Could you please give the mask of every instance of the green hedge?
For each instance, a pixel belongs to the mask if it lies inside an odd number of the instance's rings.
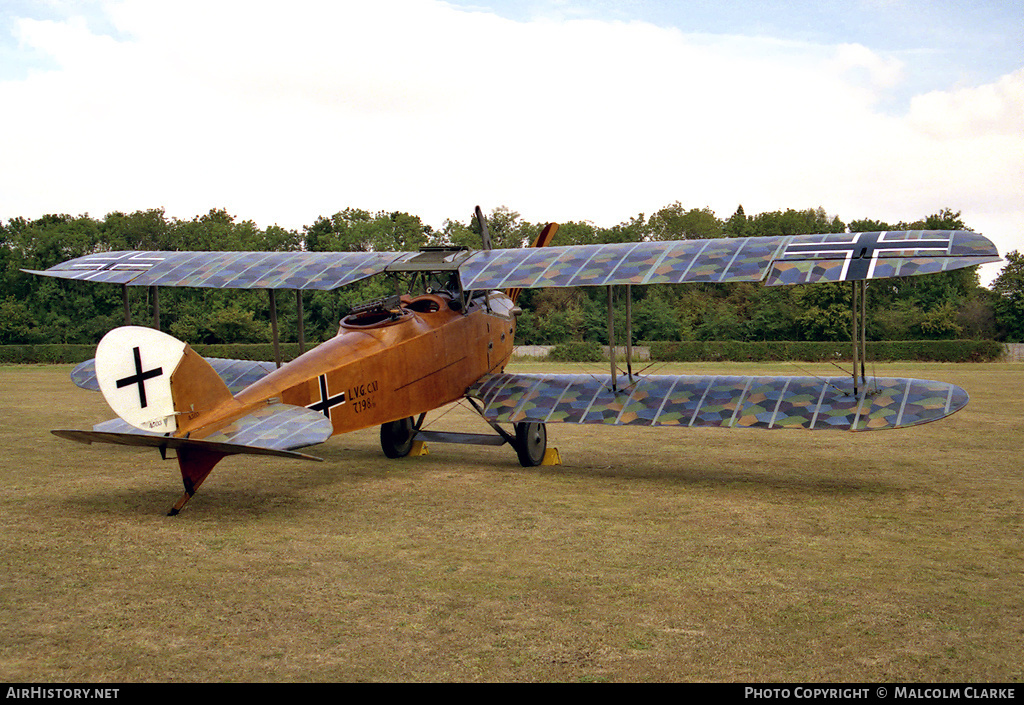
[[[274,361],[274,355],[273,345],[268,343],[258,344],[199,344],[192,346],[196,352],[206,357],[264,361]],[[283,361],[289,361],[299,356],[298,343],[280,343],[280,353]],[[315,345],[307,344],[306,350],[312,349]]]
[[[94,357],[96,345],[48,344],[26,345],[8,345],[0,346],[0,363],[15,364],[48,363],[54,364],[63,363],[79,363]]]
[[[810,361],[851,360],[852,351],[850,342],[786,342],[683,341],[645,343],[650,349],[652,361]],[[1005,348],[997,341],[950,340],[944,341],[871,341],[867,343],[867,361],[921,361],[970,362],[993,361],[1002,358]],[[43,345],[0,345],[0,363],[15,364],[48,363],[78,363],[92,358],[96,352],[93,345],[47,344]],[[199,344],[194,346],[197,352],[208,357],[270,361],[274,360],[272,344]],[[606,359],[601,347],[595,342],[571,342],[553,346],[547,359],[565,362],[597,362]],[[298,343],[282,343],[280,347],[283,361],[288,361],[298,356]]]
[[[752,342],[720,341],[683,341],[679,342],[649,342],[651,359],[661,361],[783,361],[792,360],[816,362],[847,360],[852,360],[852,346],[850,342],[796,342],[774,341]],[[940,340],[936,341],[869,341],[866,345],[867,361],[917,361],[976,362],[999,360],[1005,353],[1004,345],[996,341],[958,340]]]
[[[547,359],[552,361],[565,362],[598,362],[607,358],[598,342],[588,341],[582,342],[568,342],[553,346],[548,352]]]

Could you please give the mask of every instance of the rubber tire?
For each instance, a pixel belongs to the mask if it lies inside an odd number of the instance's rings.
[[[516,423],[515,427],[516,437],[516,449],[520,464],[524,467],[532,467],[539,466],[543,461],[547,447],[546,426],[542,423]]]
[[[396,459],[406,457],[411,451],[415,434],[413,417],[402,419],[381,425],[380,430],[380,439],[382,449],[387,458]]]

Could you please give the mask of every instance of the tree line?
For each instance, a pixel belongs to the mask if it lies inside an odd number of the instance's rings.
[[[99,251],[132,250],[334,251],[413,251],[428,245],[481,247],[480,227],[471,213],[465,220],[446,220],[438,230],[406,212],[377,212],[348,208],[297,230],[273,226],[263,228],[217,208],[187,221],[167,216],[162,209],[111,213],[100,219],[84,215],[47,215],[34,220],[16,217],[0,223],[0,344],[93,343],[124,320],[121,287],[27,275],[21,269],[45,269],[62,261]],[[637,286],[631,289],[634,340],[836,341],[850,339],[850,286],[844,283],[769,287],[756,283]],[[980,285],[976,267],[927,276],[871,281],[868,287],[867,335],[870,340],[990,339],[1024,341],[1024,257],[1013,251],[991,290]],[[646,217],[643,213],[608,228],[585,221],[562,223],[554,244],[561,245],[911,229],[971,229],[950,208],[916,221],[893,223],[863,219],[846,223],[819,208],[746,214],[741,205],[729,218],[721,219],[711,209],[686,208],[677,201]],[[270,337],[269,298],[263,291],[162,288],[160,294],[161,329],[191,343],[266,342]],[[517,344],[556,344],[571,341],[607,342],[607,309],[604,289],[586,288],[524,290]],[[320,341],[335,335],[340,318],[357,303],[393,292],[385,277],[376,277],[336,291],[302,293],[307,341]],[[530,223],[508,207],[498,207],[485,216],[494,248],[528,247],[544,224]],[[132,320],[144,325],[151,321],[152,303],[148,287],[128,287]],[[297,334],[296,306],[277,304],[282,340],[294,340]],[[617,330],[623,331],[625,304],[621,290],[616,303]]]

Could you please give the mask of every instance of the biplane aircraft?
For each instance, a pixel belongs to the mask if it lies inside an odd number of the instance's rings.
[[[378,426],[383,453],[391,459],[408,455],[416,440],[512,445],[522,466],[538,466],[545,456],[548,423],[861,431],[912,426],[946,417],[968,404],[967,392],[951,384],[927,380],[867,378],[864,372],[864,283],[873,279],[928,274],[996,261],[1000,256],[989,239],[970,231],[911,231],[826,234],[561,246],[548,246],[558,226],[549,223],[530,249],[492,249],[480,208],[483,249],[427,247],[417,252],[96,252],[32,274],[120,285],[127,298],[127,286],[269,289],[275,348],[277,344],[275,290],[306,290],[331,290],[380,273],[395,279],[397,294],[356,306],[341,320],[338,335],[285,364],[202,358],[186,344],[153,328],[126,325],[111,331],[99,342],[95,359],[77,367],[71,377],[81,387],[99,390],[118,417],[87,430],[54,430],[54,435],[73,440],[158,448],[163,457],[174,450],[186,491],[169,512],[176,515],[222,458],[238,453],[319,460],[299,451],[341,433]],[[607,287],[610,343],[614,350],[613,287],[688,282],[761,282],[769,286],[824,282],[852,282],[854,367],[849,377],[634,375],[627,353],[625,371],[620,371],[612,354],[608,374],[525,374],[504,372],[512,354],[519,292],[525,287]],[[465,398],[498,434],[432,432],[422,427],[425,413]],[[630,345],[628,294],[625,345]]]

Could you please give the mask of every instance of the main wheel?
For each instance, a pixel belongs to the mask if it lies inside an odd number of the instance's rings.
[[[413,418],[409,417],[381,425],[380,430],[381,447],[386,457],[395,459],[406,457],[411,451],[415,434]]]
[[[546,426],[542,423],[516,423],[515,427],[516,437],[516,449],[520,464],[524,467],[532,467],[540,465],[544,458],[546,447]]]

